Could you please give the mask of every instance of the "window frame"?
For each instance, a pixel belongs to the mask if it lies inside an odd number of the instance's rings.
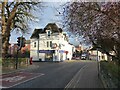
[[[34,42],[34,49],[36,46],[36,42]]]
[[[47,47],[49,47],[49,41],[47,41]]]

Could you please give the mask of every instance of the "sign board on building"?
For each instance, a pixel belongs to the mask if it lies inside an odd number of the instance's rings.
[[[39,53],[55,53],[55,50],[39,50]]]
[[[66,51],[62,50],[59,50],[59,53],[64,53]]]
[[[59,53],[64,53],[68,54],[68,51],[63,50],[59,50]]]

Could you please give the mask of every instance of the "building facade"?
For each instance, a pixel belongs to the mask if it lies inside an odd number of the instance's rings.
[[[30,52],[30,57],[34,58],[33,59],[33,61],[63,61],[67,59],[71,60],[73,52],[74,52],[74,46],[68,43],[68,39],[67,35],[63,32],[61,28],[58,28],[56,24],[54,23],[50,23],[43,29],[35,29],[31,37]]]
[[[30,54],[30,40],[26,40],[25,47],[22,47],[21,50],[19,51],[19,54],[21,57],[26,57],[26,54],[27,54],[27,57],[30,57],[30,55],[28,55],[28,54]],[[11,43],[11,44],[9,44],[8,55],[9,55],[9,57],[16,57],[16,54],[17,54],[17,50],[20,47],[17,45],[17,43]],[[27,52],[27,53],[26,53]]]
[[[89,59],[93,60],[97,60],[98,58],[98,61],[104,60],[108,60],[108,56],[106,54],[96,50],[90,50],[89,52],[90,56],[89,54]]]

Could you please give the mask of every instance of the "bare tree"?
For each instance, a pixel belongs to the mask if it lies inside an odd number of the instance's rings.
[[[2,8],[1,15],[2,23],[1,21],[2,25],[1,29],[2,35],[2,55],[6,55],[8,51],[9,44],[10,34],[11,36],[11,31],[15,30],[16,31],[22,31],[24,33],[28,31],[26,30],[30,30],[29,29],[28,21],[35,19],[35,16],[31,14],[31,10],[34,9],[34,11],[36,7],[40,6],[40,2],[35,2],[34,0],[34,2],[30,0],[29,2],[19,2],[21,1],[8,2],[8,0],[3,1],[5,2],[1,2]]]
[[[120,2],[73,2],[69,4],[65,7],[65,15],[66,23],[69,28],[70,31],[76,34],[77,33],[79,33],[79,35],[83,35],[87,42],[89,41],[90,42],[95,46],[105,53],[112,56],[109,52],[110,51],[114,51],[115,53],[114,57],[115,56],[120,62],[120,8]]]

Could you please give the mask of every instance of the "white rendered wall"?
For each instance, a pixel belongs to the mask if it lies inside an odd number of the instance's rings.
[[[32,60],[35,61],[39,61],[38,48],[38,39],[31,39],[30,42],[30,57],[32,57]],[[36,47],[34,47],[34,43],[36,42]]]
[[[69,51],[69,53],[70,55],[68,56],[72,58],[72,46],[68,44],[69,43],[65,40],[64,39],[65,36],[64,35],[60,33],[55,33],[50,35],[52,36],[48,37],[46,33],[44,34],[39,34],[39,43],[38,42],[36,39],[31,39],[31,47],[30,56],[33,57],[33,60],[37,60],[42,59],[40,60],[45,61],[45,53],[40,53],[37,51],[42,50],[55,50],[55,54],[53,54],[53,61],[60,61],[62,59],[62,60],[66,60],[67,56],[66,57],[66,53],[62,53],[58,52],[61,50],[65,51]],[[52,41],[52,43],[56,43],[58,47],[56,48],[52,48],[50,47],[51,46],[47,47],[47,42],[51,43],[49,42]],[[37,45],[39,44],[39,46],[38,45],[35,49],[34,45],[33,47],[35,40]],[[59,45],[61,45],[61,48],[59,48]],[[62,55],[62,58],[61,57]]]

